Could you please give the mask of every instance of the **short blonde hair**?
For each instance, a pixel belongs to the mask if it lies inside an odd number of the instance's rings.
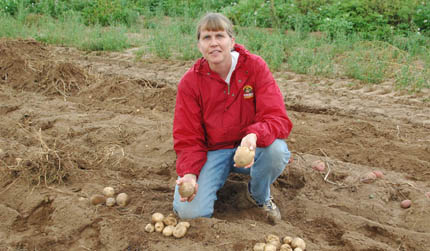
[[[218,13],[208,13],[202,17],[199,22],[197,28],[197,40],[201,39],[200,38],[201,31],[226,31],[229,36],[233,38],[233,25],[231,21],[226,17],[222,14]]]

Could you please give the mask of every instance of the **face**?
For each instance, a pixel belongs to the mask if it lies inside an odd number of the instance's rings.
[[[211,68],[216,67],[223,64],[231,64],[231,56],[230,52],[233,48],[234,44],[234,38],[230,37],[226,31],[209,31],[205,30],[200,32],[200,38],[198,42],[198,49],[202,54],[204,58],[208,61]]]

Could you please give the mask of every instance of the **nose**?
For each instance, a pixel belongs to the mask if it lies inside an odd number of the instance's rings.
[[[217,39],[213,38],[211,38],[209,44],[211,46],[217,46],[218,44],[218,43]]]

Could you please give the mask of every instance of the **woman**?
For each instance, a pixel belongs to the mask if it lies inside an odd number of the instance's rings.
[[[232,24],[224,15],[217,13],[207,13],[200,21],[197,28],[197,46],[203,57],[196,62],[183,76],[178,86],[173,128],[174,148],[177,154],[176,169],[179,176],[175,190],[173,205],[174,210],[180,218],[212,217],[217,192],[224,184],[230,172],[248,173],[251,178],[248,184],[248,199],[268,214],[269,219],[275,222],[281,219],[281,215],[270,194],[270,186],[283,171],[290,157],[287,145],[283,139],[287,138],[292,128],[292,124],[286,113],[282,95],[267,65],[262,58],[249,52],[241,45],[235,43]],[[246,147],[255,152],[255,158],[248,166],[241,168],[235,166],[233,157],[238,145]],[[194,187],[194,194],[186,198],[181,198],[177,188],[185,182],[190,182]]]

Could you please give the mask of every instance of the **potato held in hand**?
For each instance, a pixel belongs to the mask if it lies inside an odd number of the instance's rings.
[[[239,146],[236,151],[234,157],[234,161],[237,167],[244,167],[250,164],[253,160],[255,155],[255,151],[251,151],[248,147]]]
[[[194,185],[192,183],[188,182],[183,182],[183,183],[179,185],[179,193],[182,198],[187,198],[193,195],[195,190]]]

